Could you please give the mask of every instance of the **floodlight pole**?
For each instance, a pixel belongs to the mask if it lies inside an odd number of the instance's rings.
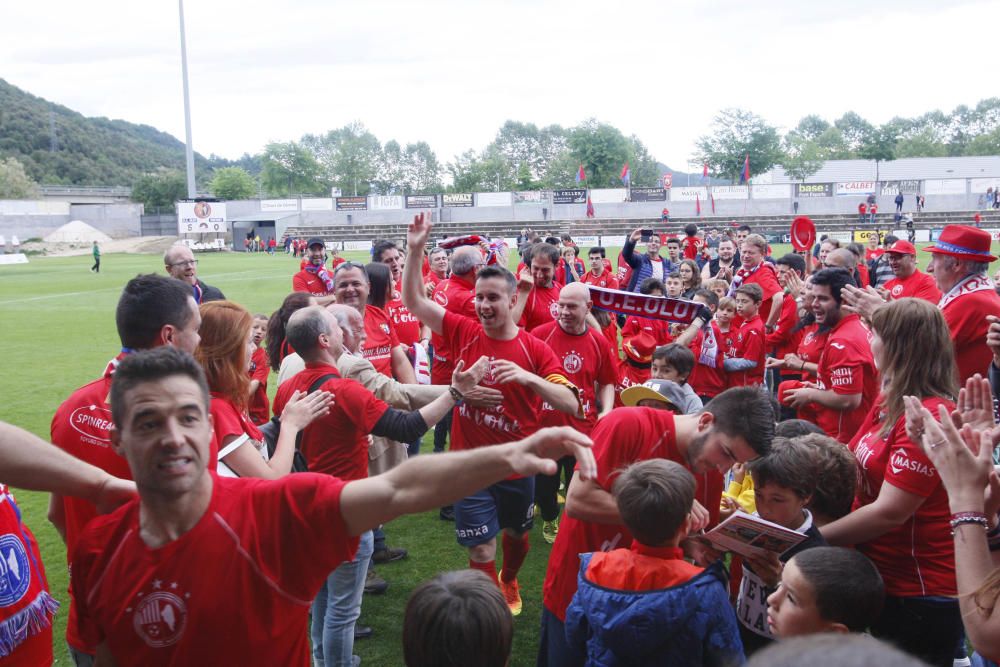
[[[180,27],[180,41],[182,64],[183,94],[186,138],[186,170],[188,199],[194,199],[197,195],[195,177],[191,123],[188,77],[183,0],[178,0]]]

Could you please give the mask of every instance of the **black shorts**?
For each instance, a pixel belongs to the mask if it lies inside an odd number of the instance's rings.
[[[518,479],[501,481],[454,503],[456,535],[459,544],[466,547],[478,546],[491,540],[505,527],[521,533],[529,532],[533,525],[534,497],[534,477]]]

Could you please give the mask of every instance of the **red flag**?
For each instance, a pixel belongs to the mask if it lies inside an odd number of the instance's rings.
[[[749,155],[746,153],[743,169],[741,173],[740,180],[741,183],[749,182],[750,178],[750,174]]]
[[[709,175],[707,162],[705,162],[703,168],[703,180],[707,179]]]
[[[593,218],[595,215],[594,208],[590,196],[588,195],[587,199],[586,212],[586,216],[589,218]]]
[[[714,197],[714,194],[710,192],[709,194],[710,196],[711,210],[713,215],[716,213]]]
[[[700,196],[697,192],[696,195],[696,215],[700,216],[701,214]]]
[[[583,164],[580,164],[576,176],[576,183],[578,184],[582,181],[586,181],[586,176],[584,170]]]

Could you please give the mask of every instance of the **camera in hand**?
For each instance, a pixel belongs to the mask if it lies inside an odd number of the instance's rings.
[[[640,229],[640,235],[641,233],[640,240],[643,242],[648,242],[653,234],[653,229]]]

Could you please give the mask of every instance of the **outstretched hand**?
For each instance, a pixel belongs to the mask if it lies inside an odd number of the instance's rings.
[[[290,428],[296,431],[302,430],[316,419],[328,413],[334,401],[334,395],[326,391],[318,391],[308,394],[302,391],[295,391],[284,408],[280,417],[283,428]]]
[[[517,448],[513,453],[512,467],[517,474],[524,475],[544,474],[551,475],[557,471],[557,460],[567,456],[576,458],[578,468],[577,473],[582,480],[594,480],[597,474],[597,465],[591,448],[593,443],[590,438],[572,428],[563,426],[544,428],[515,444]]]
[[[886,302],[882,297],[877,290],[869,286],[862,289],[851,285],[845,285],[841,292],[844,308],[848,312],[857,314],[866,320],[870,319],[875,310],[883,306]]]
[[[429,214],[425,213],[420,213],[415,215],[412,223],[408,226],[407,235],[407,248],[408,252],[418,248],[422,251],[428,240],[433,226]]]
[[[464,395],[468,391],[474,388],[481,381],[489,367],[489,359],[485,356],[481,356],[475,363],[466,370],[464,360],[458,360],[455,366],[452,377],[452,385],[460,392]]]

